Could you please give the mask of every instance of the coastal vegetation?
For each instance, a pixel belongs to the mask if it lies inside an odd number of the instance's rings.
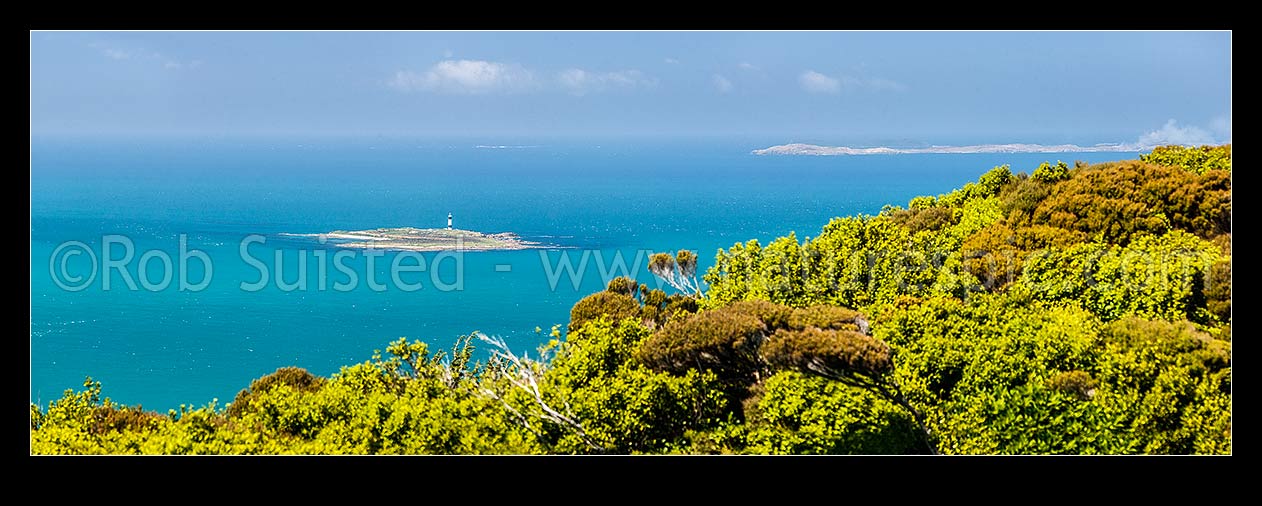
[[[752,240],[718,252],[715,263],[697,282],[696,253],[684,251],[653,255],[651,271],[666,280],[674,294],[622,277],[574,304],[567,326],[554,326],[534,359],[480,333],[460,337],[450,349],[434,351],[424,342],[399,338],[369,360],[322,378],[289,366],[254,381],[224,407],[215,402],[158,413],[116,404],[92,378],[46,406],[30,405],[32,454],[536,454],[1231,454],[1231,155],[1227,146],[1158,148],[1139,159],[1099,164],[1048,162],[1025,174],[1000,165],[951,193],[918,197],[873,216],[835,217],[814,238],[790,234],[765,244]],[[490,359],[475,362],[475,346],[490,352]]]

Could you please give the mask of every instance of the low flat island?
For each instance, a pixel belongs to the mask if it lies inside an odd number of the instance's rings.
[[[378,249],[413,251],[437,251],[452,250],[475,251],[516,250],[556,247],[523,239],[511,232],[489,233],[457,229],[422,229],[410,227],[398,227],[353,231],[337,230],[322,234],[281,234],[292,237],[323,237],[339,246],[347,248]]]

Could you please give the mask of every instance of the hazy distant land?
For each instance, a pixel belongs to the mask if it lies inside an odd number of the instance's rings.
[[[397,227],[354,231],[336,230],[322,234],[281,234],[293,237],[322,237],[329,240],[337,241],[338,246],[349,248],[378,249],[413,251],[432,251],[455,250],[473,251],[518,250],[551,247],[540,243],[521,239],[518,235],[509,232],[489,233],[457,229],[422,229],[410,227]]]
[[[839,146],[835,147],[800,143],[793,143],[752,150],[754,155],[801,155],[824,156],[851,155],[912,154],[960,154],[983,153],[1053,153],[1076,152],[1133,152],[1146,149],[1138,144],[1100,144],[1089,146],[1080,146],[1072,144],[1048,145],[1015,143],[1011,144],[992,144],[961,146],[934,146],[918,148],[902,148],[880,147],[860,148]]]

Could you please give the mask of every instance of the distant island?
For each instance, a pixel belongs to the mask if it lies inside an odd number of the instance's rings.
[[[823,156],[859,155],[926,154],[1016,153],[1055,153],[1078,152],[1129,152],[1145,150],[1145,146],[1137,144],[1101,144],[1090,146],[1082,146],[1071,144],[1051,145],[1029,144],[995,144],[960,146],[935,146],[915,148],[872,147],[864,148],[837,146],[826,146],[798,143],[794,143],[753,150],[752,155],[800,155]]]
[[[489,233],[449,228],[425,229],[410,227],[398,227],[354,231],[336,230],[322,234],[280,234],[292,237],[323,237],[329,240],[337,241],[338,245],[346,248],[381,249],[409,251],[432,251],[453,250],[476,251],[509,250],[518,250],[551,247],[540,243],[525,240],[511,232]]]

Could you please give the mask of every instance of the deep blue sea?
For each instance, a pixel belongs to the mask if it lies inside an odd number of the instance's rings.
[[[748,153],[785,140],[488,141],[475,139],[325,138],[271,138],[261,139],[34,139],[31,148],[31,400],[46,405],[68,388],[80,388],[86,375],[102,381],[108,398],[161,411],[218,398],[222,406],[254,378],[292,364],[324,376],[363,360],[398,336],[423,339],[442,349],[472,330],[502,336],[514,349],[534,352],[552,325],[567,322],[570,305],[616,274],[616,254],[631,268],[640,254],[637,278],[652,285],[642,251],[698,250],[701,271],[712,265],[716,250],[752,239],[766,241],[791,232],[813,237],[831,217],[877,213],[884,204],[905,205],[913,195],[946,193],[1000,163],[1028,173],[1055,154],[902,155],[841,157],[757,156]],[[334,266],[337,245],[279,234],[398,226],[443,227],[450,211],[458,228],[488,232],[510,231],[558,249],[419,255],[427,269],[416,272],[416,254],[400,261],[414,269],[390,280],[393,251],[374,258],[352,252]],[[1066,153],[1060,159],[1100,161],[1133,158],[1137,153]],[[187,251],[201,251],[211,264],[209,280],[201,259],[180,260],[181,235]],[[578,276],[550,276],[565,254]],[[301,278],[300,258],[306,261],[307,287],[281,288]],[[263,289],[248,288],[260,281],[260,269],[270,274]],[[334,287],[349,282],[352,271],[358,282],[349,291]],[[242,253],[242,240],[258,234]],[[180,290],[181,276],[193,287]]]

